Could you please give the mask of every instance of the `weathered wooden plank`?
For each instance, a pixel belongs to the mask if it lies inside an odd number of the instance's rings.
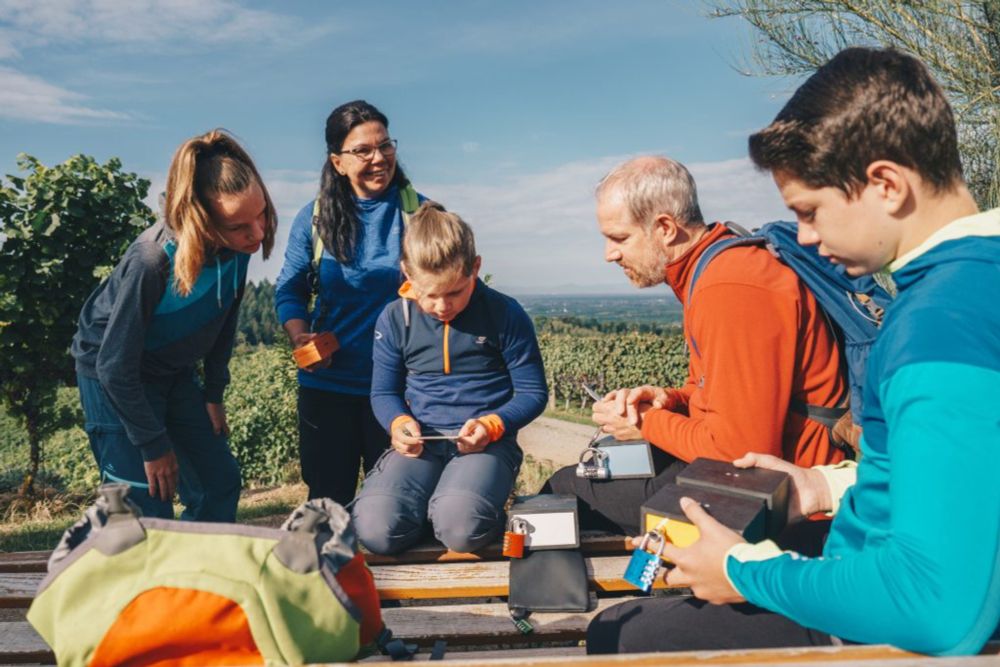
[[[505,562],[475,562],[471,563],[437,563],[433,565],[401,565],[372,567],[376,585],[383,600],[428,599],[502,596],[508,595],[509,564]],[[628,556],[585,557],[591,589],[599,593],[631,591],[637,590],[621,578],[629,560]],[[656,588],[666,587],[659,579]]]
[[[473,562],[372,566],[372,571],[382,600],[411,600],[507,596],[508,590],[509,564],[505,561],[493,562],[478,561]],[[628,561],[628,556],[585,557],[592,591],[601,592],[635,591],[634,587],[621,579]],[[0,573],[0,607],[28,607],[44,574],[30,573]],[[663,587],[662,581],[658,581],[657,587]]]
[[[438,542],[428,541],[395,556],[384,556],[366,553],[366,560],[372,565],[410,564],[441,562],[461,562],[491,560],[501,560],[500,543],[490,545],[477,553],[463,553],[451,551]],[[51,552],[47,551],[0,553],[0,573],[45,572],[47,562]],[[602,532],[583,531],[581,535],[581,551],[586,555],[624,554],[632,550],[625,544],[625,537]]]
[[[496,603],[397,608],[383,610],[383,618],[395,635],[420,646],[430,646],[439,638],[458,645],[498,644],[540,641],[560,641],[579,640],[585,637],[587,626],[594,615],[621,601],[612,599],[598,600],[592,598],[592,610],[588,612],[534,612],[529,619],[535,631],[529,635],[520,634],[511,621],[506,603]]]
[[[536,630],[530,635],[523,635],[512,625],[506,605],[501,603],[398,608],[383,610],[383,618],[395,636],[428,648],[439,638],[456,645],[501,644],[531,641],[558,641],[583,639],[591,617],[618,601],[592,599],[594,608],[591,612],[574,613],[564,612],[531,614],[530,621]],[[54,661],[54,656],[44,641],[26,621],[0,623],[0,662],[29,662]]]
[[[993,642],[978,656],[931,659],[884,645],[810,648],[707,651],[666,654],[643,654],[624,656],[593,656],[583,659],[580,647],[568,647],[456,653],[446,654],[446,660],[474,665],[518,665],[522,667],[558,667],[585,662],[590,667],[609,667],[659,665],[743,665],[780,664],[788,667],[821,663],[828,666],[862,664],[871,666],[916,667],[933,663],[934,667],[981,667],[1000,664],[1000,642]],[[385,610],[386,621],[398,636],[429,646],[437,639],[465,645],[480,643],[505,644],[518,634],[506,617],[506,606],[501,604],[462,605]],[[0,623],[0,664],[11,664],[54,661],[54,657],[42,640],[26,622]],[[535,635],[522,639],[533,641],[572,637],[585,630],[589,617],[612,604],[614,600],[600,600],[595,611],[584,614],[535,614],[531,617],[536,629]]]
[[[29,551],[27,552],[16,552],[0,553],[0,573],[27,572],[45,572],[48,559],[51,555],[51,551]]]
[[[29,607],[36,590],[44,575],[39,573],[28,572],[30,573],[0,573],[0,608]]]
[[[413,564],[439,562],[457,562],[502,560],[500,542],[488,546],[476,553],[464,553],[448,550],[441,543],[431,541],[418,545],[402,553],[391,556],[382,556],[366,552],[366,561],[372,565]],[[597,531],[581,531],[581,548],[584,555],[618,555],[631,552],[632,548],[626,545],[626,537]]]
[[[856,665],[872,667],[996,667],[999,659],[994,655],[935,658],[914,654],[884,645],[856,646],[685,652],[636,654],[609,656],[583,656],[568,649],[566,654],[554,658],[547,648],[544,655],[538,657],[522,656],[518,649],[505,651],[503,657],[496,656],[495,652],[467,653],[451,656],[453,665],[468,665],[472,667],[565,667],[571,665],[584,665],[588,667],[704,666],[725,665],[733,667],[750,667],[760,665],[781,665],[785,667],[814,667],[818,664],[828,667],[846,667]]]
[[[16,664],[21,663],[54,663],[56,658],[45,642],[26,621],[22,621],[0,623],[0,663]]]
[[[558,658],[570,656],[576,656],[578,660],[586,660],[586,647],[581,645],[542,647],[521,647],[514,644],[500,649],[470,651],[466,650],[456,651],[447,650],[442,661],[457,662],[463,662],[504,657],[512,658],[517,660]],[[376,655],[360,660],[361,663],[380,663],[391,662],[391,658],[387,656]],[[414,657],[414,661],[424,661],[430,658],[430,650],[421,649]]]

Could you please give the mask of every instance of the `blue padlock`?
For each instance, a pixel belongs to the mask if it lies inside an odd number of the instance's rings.
[[[624,575],[623,579],[637,588],[645,592],[649,592],[661,564],[661,558],[665,543],[664,536],[660,532],[651,531],[644,535],[639,547],[634,550]],[[656,553],[647,552],[647,545],[651,540],[657,543]]]

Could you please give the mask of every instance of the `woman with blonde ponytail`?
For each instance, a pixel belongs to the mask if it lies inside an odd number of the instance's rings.
[[[168,175],[163,219],[144,231],[130,246],[112,273],[89,297],[82,310],[72,348],[89,439],[103,481],[125,483],[133,487],[129,495],[146,516],[173,518],[172,500],[178,487],[185,510],[181,518],[208,521],[234,521],[241,483],[238,465],[228,448],[228,427],[222,400],[250,255],[262,249],[266,259],[273,245],[277,221],[274,207],[258,172],[247,152],[225,131],[214,130],[184,142],[175,153]],[[203,362],[204,382],[196,378],[196,364]]]

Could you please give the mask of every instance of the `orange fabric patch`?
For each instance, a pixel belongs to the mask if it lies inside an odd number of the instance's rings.
[[[403,423],[410,421],[415,421],[410,415],[406,414],[401,414],[393,419],[390,425],[390,433]]]
[[[358,553],[343,567],[336,573],[335,578],[345,592],[361,611],[362,617],[360,628],[360,645],[364,646],[373,641],[381,630],[383,625],[381,617],[379,597],[376,590],[373,577],[366,565],[362,554]]]
[[[128,604],[105,635],[89,663],[90,667],[136,666],[263,665],[264,660],[255,643],[245,614],[241,607],[228,598],[209,592],[187,589],[157,587],[144,592]]]
[[[443,370],[445,374],[450,374],[449,336],[449,323],[445,321],[443,331],[443,350],[444,366]]]
[[[494,442],[500,439],[503,435],[505,431],[505,426],[501,418],[495,414],[490,414],[478,418],[478,421],[486,427],[490,443]]]

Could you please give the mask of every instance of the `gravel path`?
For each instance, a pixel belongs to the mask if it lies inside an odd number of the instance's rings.
[[[556,467],[577,464],[581,451],[586,447],[594,433],[595,427],[546,417],[540,417],[519,432],[518,441],[524,452],[539,461],[548,460]]]

